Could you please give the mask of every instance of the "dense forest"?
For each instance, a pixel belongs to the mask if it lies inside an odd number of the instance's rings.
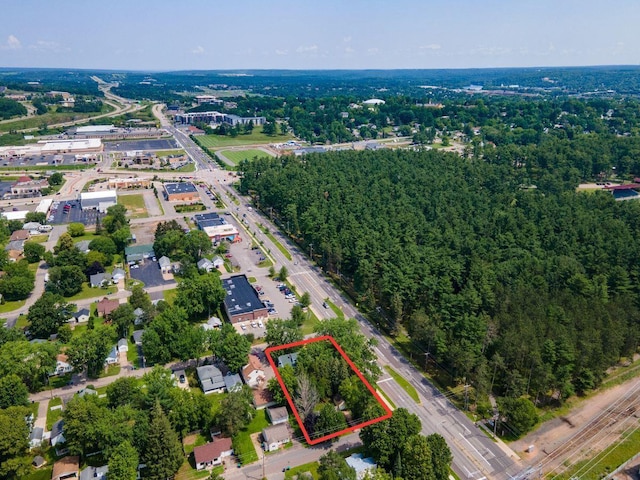
[[[640,205],[636,202],[616,202],[608,192],[574,193],[577,180],[607,167],[597,162],[614,162],[619,155],[600,158],[600,150],[615,146],[602,140],[600,148],[585,135],[580,143],[550,138],[538,148],[509,145],[486,150],[482,160],[433,151],[334,152],[297,158],[259,159],[243,165],[242,192],[253,195],[260,209],[272,207],[285,229],[304,246],[325,269],[349,282],[361,303],[386,312],[389,331],[407,329],[412,339],[460,379],[472,380],[478,389],[514,398],[527,393],[540,402],[563,398],[596,387],[610,365],[636,351],[640,337],[640,315],[638,304]]]

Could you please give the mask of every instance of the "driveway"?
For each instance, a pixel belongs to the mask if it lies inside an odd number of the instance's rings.
[[[143,282],[146,288],[161,286],[174,286],[176,281],[168,282],[163,279],[162,273],[159,267],[158,262],[147,259],[137,266],[139,268],[132,268],[136,266],[130,267],[130,277]]]

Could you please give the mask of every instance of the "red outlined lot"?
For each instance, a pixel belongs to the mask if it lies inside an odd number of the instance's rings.
[[[353,431],[376,423],[391,417],[392,413],[390,409],[382,400],[375,390],[343,350],[331,336],[322,336],[274,347],[270,347],[265,350],[266,356],[274,371],[276,377],[281,387],[289,405],[308,444],[314,445]],[[276,364],[271,355],[272,352],[295,347],[301,347],[308,344],[323,341],[329,341],[344,359],[355,374],[356,374],[386,413],[379,417],[315,439],[312,439],[307,431],[290,394],[287,389],[279,372]]]

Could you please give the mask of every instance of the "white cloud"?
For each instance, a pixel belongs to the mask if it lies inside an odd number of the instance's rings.
[[[202,54],[205,53],[205,49],[202,46],[198,45],[197,47],[192,50],[192,53],[196,55]]]
[[[3,50],[17,50],[22,48],[22,45],[19,39],[15,36],[11,34],[7,37],[7,41],[4,45],[0,45],[0,49]]]
[[[288,55],[288,50],[282,50],[276,49],[278,50],[275,50],[276,55],[285,56],[283,55]]]
[[[28,48],[33,50],[51,52],[60,52],[63,50],[60,44],[54,41],[39,40],[34,44],[29,46]],[[69,51],[68,47],[66,50]]]
[[[437,50],[441,49],[441,45],[439,44],[427,44],[429,45],[424,45],[419,47],[420,50]]]
[[[379,49],[377,48],[371,48],[367,49],[367,54],[370,55],[377,55],[379,53]]]
[[[319,50],[317,45],[312,45],[310,46],[299,46],[296,50],[297,53],[315,53]]]

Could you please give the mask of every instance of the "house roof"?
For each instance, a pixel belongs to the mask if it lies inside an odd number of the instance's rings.
[[[296,364],[298,355],[297,353],[290,353],[292,354],[288,354],[280,355],[278,358],[278,367],[283,367],[286,365],[292,365],[292,366]]]
[[[42,440],[43,438],[44,433],[44,429],[41,427],[34,427],[31,432],[29,438],[31,440]]]
[[[363,458],[363,454],[354,454],[345,458],[348,465],[353,468],[360,477],[368,470],[377,468],[377,465],[373,459],[374,458]]]
[[[52,439],[62,434],[63,433],[64,421],[65,420],[61,419],[57,421],[52,425],[52,426],[50,438]]]
[[[89,466],[80,472],[80,480],[86,480],[99,479],[108,478],[108,469],[109,471],[108,465],[103,465],[105,466],[95,467]]]
[[[249,363],[243,367],[242,371],[245,381],[250,375],[254,371],[263,371],[263,367],[261,362],[259,358],[255,355],[249,354]]]
[[[74,473],[77,475],[79,468],[79,456],[68,456],[61,459],[54,463],[52,475],[52,480],[58,480],[62,477],[70,475]]]
[[[252,390],[253,396],[253,402],[255,407],[258,408],[263,407],[270,404],[274,401],[272,393],[266,388],[258,388]]]
[[[124,346],[128,346],[128,342],[127,339],[123,338],[117,341],[119,342],[117,343],[118,347]]]
[[[215,256],[212,260],[212,264],[213,262],[214,266],[221,265],[225,262],[224,261],[220,256]]]
[[[213,264],[209,259],[203,258],[197,262],[197,267],[201,269],[203,269],[207,267],[208,266],[213,266]]]
[[[280,424],[278,425],[272,425],[263,429],[262,434],[265,442],[269,444],[283,441],[291,439],[288,428],[286,424]]]
[[[206,444],[193,449],[194,459],[196,464],[209,462],[220,457],[222,453],[227,451],[232,450],[232,442],[231,438],[220,438]]]
[[[144,244],[140,245],[136,245],[125,247],[125,255],[128,256],[134,254],[146,254],[152,256],[154,252],[153,249],[153,244]]]
[[[136,317],[140,317],[141,316],[145,313],[143,309],[140,306],[133,311],[133,313]]]
[[[283,419],[288,419],[289,415],[287,408],[283,406],[284,407],[277,407],[267,408],[267,412],[270,418],[273,423]]]
[[[56,360],[62,362],[68,363],[68,356],[64,354],[61,353],[56,356]]]
[[[158,261],[160,267],[165,267],[170,265],[171,264],[171,260],[166,256],[162,256]]]
[[[144,330],[135,330],[132,335],[135,343],[141,343],[143,334],[144,334]]]
[[[233,391],[237,389],[241,389],[243,384],[241,379],[238,374],[232,374],[228,373],[224,378],[225,387],[229,392]]]
[[[36,455],[33,460],[32,463],[36,468],[38,468],[42,466],[46,463],[46,461],[42,456],[38,455]]]
[[[97,309],[98,313],[102,313],[106,315],[110,314],[112,312],[119,307],[119,301],[116,299],[109,299],[105,297],[97,303]]]
[[[90,278],[90,283],[93,284],[99,284],[105,281],[110,281],[112,278],[111,274],[107,273],[96,273],[98,274],[91,275]]]
[[[205,393],[209,391],[225,388],[225,383],[224,378],[220,370],[216,367],[212,365],[205,365],[197,368],[197,372],[202,388]]]
[[[74,318],[78,318],[81,316],[85,315],[89,316],[90,314],[90,310],[86,308],[81,309],[73,314]]]
[[[28,230],[17,230],[12,233],[10,237],[10,241],[27,240],[31,237]]]
[[[119,276],[124,277],[126,274],[124,270],[120,268],[115,268],[112,273],[112,277],[114,278],[117,276]]]
[[[14,241],[9,241],[5,247],[5,251],[15,250],[18,251],[22,252],[24,249],[24,245],[25,241],[23,240],[12,240]]]

